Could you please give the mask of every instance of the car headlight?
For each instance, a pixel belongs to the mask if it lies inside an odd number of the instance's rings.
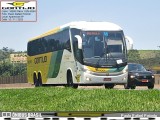
[[[131,75],[130,78],[135,78],[135,76],[133,75]]]

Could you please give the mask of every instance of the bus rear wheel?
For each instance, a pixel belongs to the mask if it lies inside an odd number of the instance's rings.
[[[42,86],[42,78],[41,73],[38,73],[38,78],[39,86]]]
[[[36,74],[34,72],[33,77],[33,81],[36,88],[37,86],[38,88],[39,84]]]
[[[71,72],[67,72],[67,87],[69,87],[77,89],[78,88],[78,84],[74,84],[73,82],[73,78]]]
[[[34,72],[33,79],[35,87],[43,86],[42,85],[42,77],[40,73],[38,73],[38,79],[37,76]]]

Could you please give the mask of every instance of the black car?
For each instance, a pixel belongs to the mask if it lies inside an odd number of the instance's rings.
[[[127,84],[124,85],[124,88],[127,89],[132,88],[130,89],[135,89],[137,85],[138,86],[148,86],[148,89],[152,89],[154,88],[155,78],[152,72],[146,70],[143,66],[143,65],[135,63],[128,63],[128,80]]]

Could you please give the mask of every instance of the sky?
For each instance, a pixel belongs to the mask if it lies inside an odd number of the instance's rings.
[[[37,22],[0,22],[0,50],[4,47],[12,48],[16,51],[23,51],[27,50],[27,44],[28,40],[43,33],[56,27],[74,21],[101,21],[112,22],[122,27],[125,35],[131,37],[133,40],[133,48],[140,50],[159,50],[160,42],[160,0],[37,0]]]

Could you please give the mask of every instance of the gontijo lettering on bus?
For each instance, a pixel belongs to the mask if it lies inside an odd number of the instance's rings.
[[[34,60],[35,65],[36,64],[43,63],[47,62],[47,56],[44,56],[40,57],[36,57]]]

